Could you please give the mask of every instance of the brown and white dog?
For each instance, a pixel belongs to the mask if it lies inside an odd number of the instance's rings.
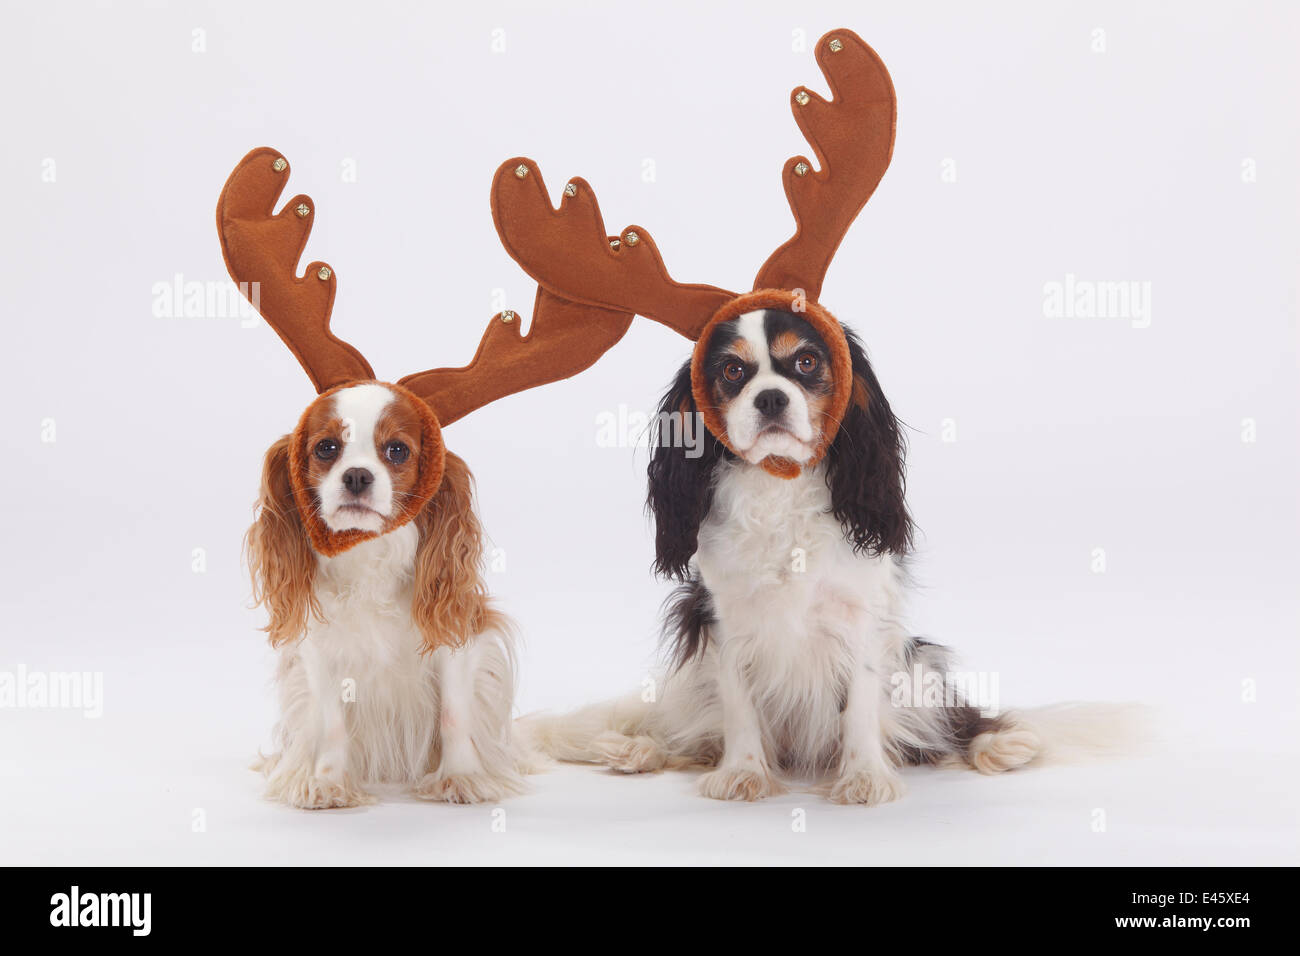
[[[347,807],[371,801],[364,782],[410,783],[421,798],[459,803],[495,800],[520,790],[528,756],[510,741],[514,660],[510,622],[491,605],[481,571],[482,533],[474,509],[471,473],[461,458],[446,452],[438,489],[425,503],[415,492],[421,481],[423,402],[405,390],[377,382],[342,387],[320,397],[306,410],[301,428],[272,444],[265,457],[257,518],[248,533],[247,546],[256,599],[270,611],[269,638],[279,652],[278,677],[282,716],[276,731],[277,752],[261,761],[271,796],[303,808]],[[311,463],[305,475],[311,507],[331,533],[368,532],[366,539],[333,556],[317,552],[293,489],[291,461],[295,437],[301,437]]]

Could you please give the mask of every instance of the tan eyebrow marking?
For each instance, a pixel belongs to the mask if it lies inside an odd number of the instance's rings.
[[[753,364],[755,361],[755,357],[750,344],[746,339],[738,337],[729,343],[728,347],[736,356],[740,361]]]
[[[806,346],[805,340],[795,332],[787,330],[779,334],[771,343],[770,350],[773,356],[778,359],[787,359]]]

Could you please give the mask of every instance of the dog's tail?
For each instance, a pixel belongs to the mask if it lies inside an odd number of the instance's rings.
[[[651,707],[638,693],[622,698],[595,704],[567,714],[534,713],[518,718],[515,730],[531,747],[556,760],[572,762],[603,762],[605,754],[597,745],[597,739],[611,732],[631,737],[639,734]]]
[[[996,718],[994,726],[971,739],[968,752],[969,764],[981,773],[996,773],[1022,766],[1075,763],[1101,757],[1135,755],[1144,750],[1151,737],[1151,716],[1146,707],[1130,703],[1083,703],[1073,702],[1009,711]]]

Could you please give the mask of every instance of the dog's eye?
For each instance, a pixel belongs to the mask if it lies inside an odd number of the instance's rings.
[[[394,441],[388,443],[385,447],[385,456],[389,462],[400,465],[408,459],[410,452],[409,447],[403,443],[398,441]]]
[[[818,360],[817,356],[810,352],[801,354],[796,361],[796,368],[802,374],[806,375],[810,374],[816,370],[818,366]]]
[[[739,382],[745,377],[745,369],[743,364],[739,362],[733,361],[727,363],[723,369],[724,378],[728,381],[733,382]]]
[[[338,443],[331,439],[323,439],[317,443],[314,449],[315,456],[320,460],[325,461],[329,461],[333,459],[337,456],[339,449]]]

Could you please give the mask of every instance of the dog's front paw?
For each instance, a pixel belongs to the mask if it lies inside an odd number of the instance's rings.
[[[848,771],[836,780],[828,794],[828,799],[837,804],[874,806],[901,799],[905,789],[901,776],[892,770],[879,770],[871,772],[863,770]]]
[[[277,787],[273,787],[271,795],[297,808],[314,810],[348,808],[376,803],[376,798],[358,787],[347,774],[337,774],[328,778],[310,774],[299,774]]]
[[[483,772],[442,774],[435,772],[426,775],[415,785],[414,793],[418,798],[455,804],[467,804],[493,802],[522,789],[522,785],[509,780],[491,776]]]
[[[723,767],[705,774],[700,780],[699,786],[701,794],[712,799],[754,801],[783,792],[784,788],[766,770],[756,770],[745,768],[731,768]]]

